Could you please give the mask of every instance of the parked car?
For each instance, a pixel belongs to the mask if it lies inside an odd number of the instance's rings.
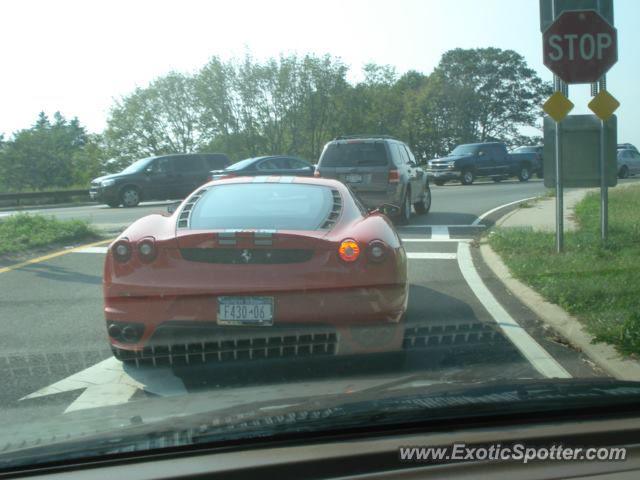
[[[427,175],[417,163],[413,154],[406,144],[394,138],[374,135],[370,136],[347,136],[339,137],[326,144],[316,167],[316,176],[338,179],[349,185],[366,208],[375,209],[384,204],[392,204],[400,207],[397,219],[400,223],[407,223],[410,218],[412,205],[417,214],[427,214],[431,206],[431,192]]]
[[[382,352],[397,353],[401,359],[405,316],[408,300],[407,257],[401,241],[389,219],[382,213],[369,213],[361,208],[349,189],[337,180],[285,176],[274,182],[255,182],[252,178],[240,177],[210,182],[190,195],[171,216],[156,214],[143,217],[127,228],[108,248],[104,269],[104,312],[109,340],[115,357],[132,363],[174,364],[310,357],[326,357]]]
[[[544,178],[544,169],[543,152],[544,148],[543,145],[537,145],[535,146],[521,146],[514,149],[511,153],[515,154],[526,153],[535,153],[538,161],[538,168],[535,172],[538,178]]]
[[[446,157],[429,161],[427,172],[433,178],[436,185],[442,185],[449,180],[459,180],[464,185],[470,185],[479,177],[490,177],[496,182],[511,177],[516,177],[522,182],[529,181],[533,172],[540,170],[539,161],[536,153],[517,153],[509,154],[505,144],[496,142],[480,143],[459,145]]]
[[[640,153],[636,150],[628,149],[617,150],[617,155],[618,177],[622,179],[627,178],[631,175],[635,175],[640,174]]]
[[[632,144],[628,143],[617,144],[617,150],[628,150],[626,149],[632,150],[638,153],[640,153],[637,148],[637,147]]]
[[[211,170],[224,168],[231,163],[226,154],[175,154],[145,158],[135,162],[119,173],[107,175],[94,179],[90,186],[90,197],[111,207],[122,205],[126,207],[134,207],[144,200],[156,200],[183,199],[195,189],[206,182]]]
[[[264,156],[245,159],[237,162],[222,169],[216,169],[210,172],[209,176],[209,180],[213,180],[238,176],[257,176],[262,175],[279,176],[313,176],[315,167],[310,163],[297,157],[290,156],[278,155],[276,156]]]

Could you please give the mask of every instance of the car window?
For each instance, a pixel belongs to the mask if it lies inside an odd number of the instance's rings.
[[[178,172],[188,173],[197,172],[202,172],[208,168],[204,163],[201,157],[196,155],[188,155],[190,156],[173,157],[172,160],[174,170]]]
[[[257,168],[259,170],[268,170],[285,169],[289,169],[289,164],[288,159],[284,158],[271,158],[273,159],[268,159],[258,163]]]
[[[296,169],[303,169],[308,168],[309,164],[301,160],[290,158],[288,159],[289,168]]]
[[[206,166],[211,170],[217,170],[226,168],[229,164],[229,162],[225,157],[220,157],[204,156],[203,158],[206,163]]]
[[[150,168],[153,174],[164,174],[169,173],[173,171],[173,167],[171,159],[167,157],[162,157],[155,160],[146,168]]]
[[[247,229],[292,230],[314,230],[320,228],[328,216],[333,206],[333,195],[330,188],[311,185],[281,184],[251,184],[221,185],[210,189],[197,203],[190,218],[191,229]]]
[[[328,145],[324,151],[319,163],[321,167],[344,167],[367,166],[379,166],[388,165],[386,148],[383,142],[361,142],[347,143],[337,142]]]

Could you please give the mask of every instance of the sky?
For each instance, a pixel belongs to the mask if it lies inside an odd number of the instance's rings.
[[[0,131],[7,139],[12,132],[31,126],[41,110],[50,115],[59,110],[66,118],[77,117],[90,132],[102,132],[114,101],[170,71],[195,72],[215,54],[223,58],[242,57],[247,52],[260,59],[291,53],[331,54],[340,58],[352,68],[351,81],[359,80],[362,66],[369,62],[394,66],[400,74],[412,69],[430,74],[445,51],[455,48],[497,47],[516,50],[543,79],[551,80],[553,74],[543,65],[538,0],[334,0],[312,1],[296,0],[228,1],[200,0],[90,0],[7,0],[0,4]],[[619,61],[608,73],[608,90],[622,103],[618,111],[618,142],[640,143],[640,0],[614,0],[615,21],[618,31]],[[589,86],[570,86],[570,98],[575,105],[574,114],[588,114]]]

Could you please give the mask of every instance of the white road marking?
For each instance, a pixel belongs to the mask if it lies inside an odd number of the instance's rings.
[[[529,198],[521,199],[516,201],[501,205],[490,210],[484,213],[477,218],[472,224],[474,226],[480,226],[479,224],[488,216],[493,213],[503,208],[513,205],[531,200],[538,198],[539,197],[527,197]]]
[[[571,378],[570,374],[514,320],[496,299],[484,283],[474,266],[469,245],[459,242],[457,255],[459,267],[465,280],[480,302],[489,313],[507,337],[533,366],[539,372],[546,377],[557,378]]]
[[[182,381],[173,375],[171,369],[158,367],[126,367],[119,361],[112,357],[28,395],[19,400],[29,399],[82,389],[86,389],[76,400],[67,407],[65,413],[78,410],[126,403],[139,389],[161,396],[169,396],[182,395],[188,393]]]
[[[106,254],[109,247],[105,246],[99,246],[97,247],[87,247],[80,249],[77,250],[73,253],[91,253]]]
[[[414,242],[426,242],[430,243],[434,242],[438,243],[443,242],[452,242],[456,243],[461,242],[468,243],[472,241],[472,239],[464,238],[435,239],[429,238],[430,239],[420,238],[407,238],[401,237],[403,242],[409,243]]]
[[[439,227],[454,228],[485,228],[485,225],[471,224],[453,224],[439,225],[423,224],[421,225],[404,225],[396,227],[397,229],[410,228],[435,228]]]
[[[450,253],[428,252],[407,252],[407,258],[412,259],[431,259],[433,260],[456,259],[456,253]]]
[[[449,231],[448,227],[444,226],[435,226],[431,227],[431,238],[435,240],[445,240],[450,238],[449,235]]]

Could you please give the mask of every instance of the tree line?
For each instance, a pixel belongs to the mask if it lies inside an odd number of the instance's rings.
[[[51,120],[42,112],[33,127],[15,132],[8,141],[0,137],[0,187],[3,191],[68,187],[72,185],[86,185],[92,178],[104,173],[117,171],[139,158],[169,153],[224,152],[235,160],[263,154],[291,154],[316,162],[326,141],[339,135],[359,133],[392,135],[407,142],[418,158],[427,159],[447,154],[456,144],[499,139],[510,145],[532,143],[539,139],[520,135],[521,127],[538,125],[541,113],[540,105],[551,90],[515,51],[492,48],[457,49],[446,52],[430,75],[412,70],[400,76],[393,67],[374,64],[365,65],[359,82],[348,82],[350,70],[339,58],[328,55],[287,55],[260,61],[249,55],[239,59],[223,60],[216,56],[194,74],[171,72],[115,101],[109,113],[105,130],[98,134],[89,134],[76,118],[69,120],[57,112]]]

